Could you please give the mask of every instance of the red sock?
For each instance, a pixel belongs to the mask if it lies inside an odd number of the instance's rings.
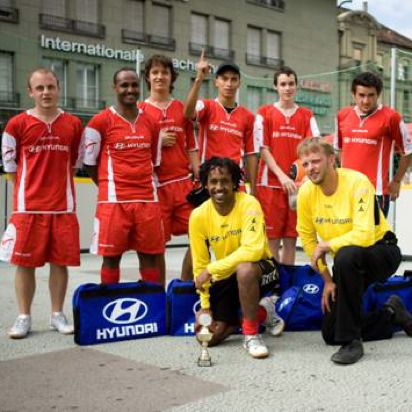
[[[140,274],[143,280],[145,281],[159,283],[160,281],[160,270],[157,268],[141,268],[140,270]]]
[[[243,318],[242,323],[242,331],[243,335],[254,335],[258,334],[259,324],[258,320],[250,320]]]
[[[257,318],[259,323],[260,324],[266,321],[267,316],[267,312],[265,308],[264,307],[259,305],[258,308],[257,314]]]
[[[120,269],[116,268],[102,267],[101,270],[101,283],[106,284],[110,284],[119,283],[120,275]]]

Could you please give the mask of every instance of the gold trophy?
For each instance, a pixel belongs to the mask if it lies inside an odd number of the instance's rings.
[[[201,326],[200,330],[197,334],[197,339],[201,342],[202,348],[201,353],[198,359],[198,367],[210,367],[212,364],[210,355],[208,351],[208,344],[214,335],[210,332],[209,327],[212,323],[212,318],[210,314],[206,313],[201,313],[198,318],[198,322]]]

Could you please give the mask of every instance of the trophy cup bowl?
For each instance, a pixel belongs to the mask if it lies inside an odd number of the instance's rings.
[[[210,367],[212,364],[210,355],[208,351],[208,344],[214,335],[210,332],[209,327],[212,322],[212,317],[207,313],[203,313],[198,316],[198,321],[201,326],[200,330],[197,334],[197,339],[201,342],[202,348],[201,353],[198,359],[198,367]]]

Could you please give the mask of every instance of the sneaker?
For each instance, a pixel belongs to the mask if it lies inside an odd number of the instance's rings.
[[[268,349],[265,344],[261,336],[262,335],[257,334],[255,335],[244,335],[244,343],[243,345],[244,347],[252,357],[257,358],[264,358],[268,357],[269,353]]]
[[[280,336],[285,328],[285,323],[283,319],[278,315],[275,308],[275,304],[279,297],[276,295],[272,295],[274,296],[265,297],[260,300],[259,305],[263,306],[267,313],[267,318],[263,324],[266,328],[266,331],[273,336]]]
[[[332,355],[331,360],[338,364],[352,364],[357,362],[364,354],[362,341],[358,339],[354,339],[353,341],[349,343],[342,346],[337,352]]]
[[[74,329],[73,325],[69,324],[66,317],[63,312],[53,312],[50,319],[50,328],[57,331],[62,334],[73,334],[74,330]]]
[[[31,329],[31,317],[32,316],[23,314],[18,316],[10,330],[8,332],[8,336],[13,339],[21,339],[27,337]]]
[[[400,297],[396,295],[391,295],[386,302],[384,306],[388,309],[393,313],[393,321],[396,326],[400,326],[405,332],[408,336],[412,336],[412,314],[408,311]]]

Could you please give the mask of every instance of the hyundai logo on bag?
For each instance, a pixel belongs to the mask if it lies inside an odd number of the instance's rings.
[[[193,312],[196,317],[197,312],[200,310],[201,306],[201,303],[199,298],[198,302],[197,300],[193,306]]]
[[[303,287],[303,291],[309,294],[316,294],[318,293],[320,289],[319,288],[316,284],[312,284],[308,283],[310,284],[305,284]]]
[[[131,298],[122,298],[111,302],[103,308],[103,315],[105,319],[112,323],[117,324],[127,324],[134,323],[141,319],[145,317],[148,311],[147,305],[142,301],[137,299]]]
[[[142,336],[154,334],[158,332],[158,322],[144,323],[136,323],[144,318],[148,315],[149,309],[148,305],[144,302],[138,299],[132,298],[120,298],[106,304],[102,310],[102,314],[105,320],[117,326],[97,328],[96,331],[96,341],[115,340],[123,338],[129,338],[135,336]]]

